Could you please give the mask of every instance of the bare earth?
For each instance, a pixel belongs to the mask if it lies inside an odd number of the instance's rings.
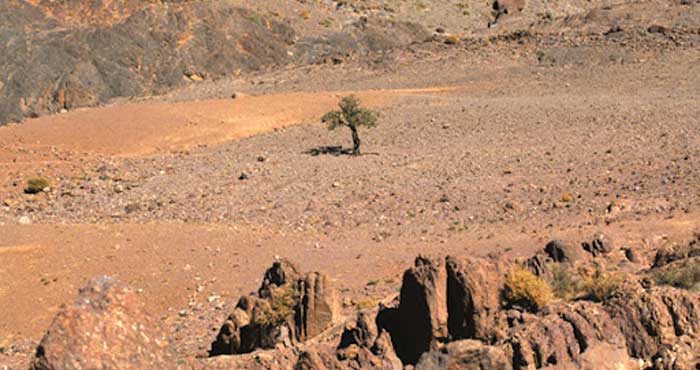
[[[398,289],[400,272],[419,253],[452,253],[482,255],[501,252],[525,256],[555,236],[578,240],[602,229],[620,244],[654,244],[664,235],[681,239],[700,226],[700,53],[697,48],[679,48],[672,54],[651,51],[630,62],[542,65],[528,47],[515,46],[478,53],[464,49],[444,49],[402,54],[390,68],[371,69],[361,64],[301,68],[197,85],[164,96],[34,119],[20,125],[0,128],[0,305],[0,345],[40,339],[54,314],[89,278],[101,274],[115,275],[143,291],[151,310],[168,323],[182,353],[193,356],[205,352],[227,310],[238,296],[258,287],[260,274],[276,256],[285,256],[307,268],[331,275],[345,297],[359,300],[380,298]],[[348,145],[348,132],[329,132],[318,119],[350,91],[382,114],[379,127],[362,132],[364,156],[313,154],[327,146]],[[52,190],[35,196],[22,194],[27,178],[47,176]],[[233,91],[249,94],[230,100]],[[200,317],[184,323],[180,316]]]

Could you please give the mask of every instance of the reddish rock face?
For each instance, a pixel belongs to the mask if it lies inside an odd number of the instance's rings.
[[[73,369],[124,369],[128,368],[159,369],[172,369],[175,362],[168,349],[168,340],[157,322],[144,311],[142,301],[134,290],[107,276],[92,279],[81,291],[74,303],[66,307],[57,315],[37,349],[36,356],[30,368],[34,370]]]
[[[500,297],[505,282],[506,266],[501,263],[482,259],[466,258],[460,259],[447,257],[447,304],[449,316],[448,321],[449,335],[455,339],[477,339],[490,343],[504,338],[507,327],[504,313],[501,309]]]
[[[336,296],[335,292],[326,276],[317,272],[313,272],[308,274],[303,281],[302,286],[302,292],[299,310],[299,340],[305,340],[320,334],[332,324],[337,314],[338,308]]]
[[[389,329],[398,355],[405,363],[416,363],[423,353],[435,348],[437,339],[446,337],[447,333],[446,284],[444,265],[439,258],[420,256],[415,259],[414,267],[408,270],[404,274],[396,320],[394,327]]]

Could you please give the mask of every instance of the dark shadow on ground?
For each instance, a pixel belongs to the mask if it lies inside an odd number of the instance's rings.
[[[345,149],[341,146],[322,146],[320,147],[312,148],[305,151],[304,153],[312,156],[325,155],[341,156],[342,155],[352,155],[352,149]]]

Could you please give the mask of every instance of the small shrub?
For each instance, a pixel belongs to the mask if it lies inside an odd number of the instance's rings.
[[[371,299],[366,299],[358,301],[355,306],[358,310],[371,309],[377,306],[377,302],[375,300]]]
[[[528,270],[521,267],[512,270],[507,274],[505,296],[509,305],[518,305],[523,307],[532,311],[537,311],[549,303],[553,298],[552,290],[548,283]]]
[[[28,180],[27,186],[24,190],[25,193],[30,194],[36,194],[42,192],[46,188],[50,186],[49,181],[45,178],[38,177],[40,178],[33,178]]]
[[[273,326],[278,325],[293,318],[300,300],[300,292],[291,285],[287,285],[273,290],[269,305],[262,306],[265,308],[255,311],[254,314],[253,321],[259,325],[269,325]]]
[[[598,302],[601,302],[611,297],[614,292],[618,290],[625,279],[624,274],[619,272],[612,272],[606,270],[600,266],[597,266],[593,272],[586,275],[582,282],[582,288],[586,293],[588,298]]]
[[[575,269],[568,264],[552,263],[549,266],[552,272],[553,276],[552,286],[554,295],[559,298],[566,300],[575,299],[582,291],[581,284],[581,276]]]
[[[444,43],[448,45],[455,45],[459,43],[459,37],[455,35],[450,35],[445,38]]]
[[[697,291],[700,291],[700,259],[692,258],[684,261],[671,264],[664,268],[653,271],[651,274],[654,280],[659,284],[672,286],[677,288],[690,289]]]

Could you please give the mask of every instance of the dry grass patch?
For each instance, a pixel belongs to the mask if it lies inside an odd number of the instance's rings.
[[[552,301],[553,297],[553,293],[551,288],[547,282],[526,269],[519,267],[509,271],[506,279],[505,296],[507,303],[512,306],[517,305],[532,311],[537,311]]]

